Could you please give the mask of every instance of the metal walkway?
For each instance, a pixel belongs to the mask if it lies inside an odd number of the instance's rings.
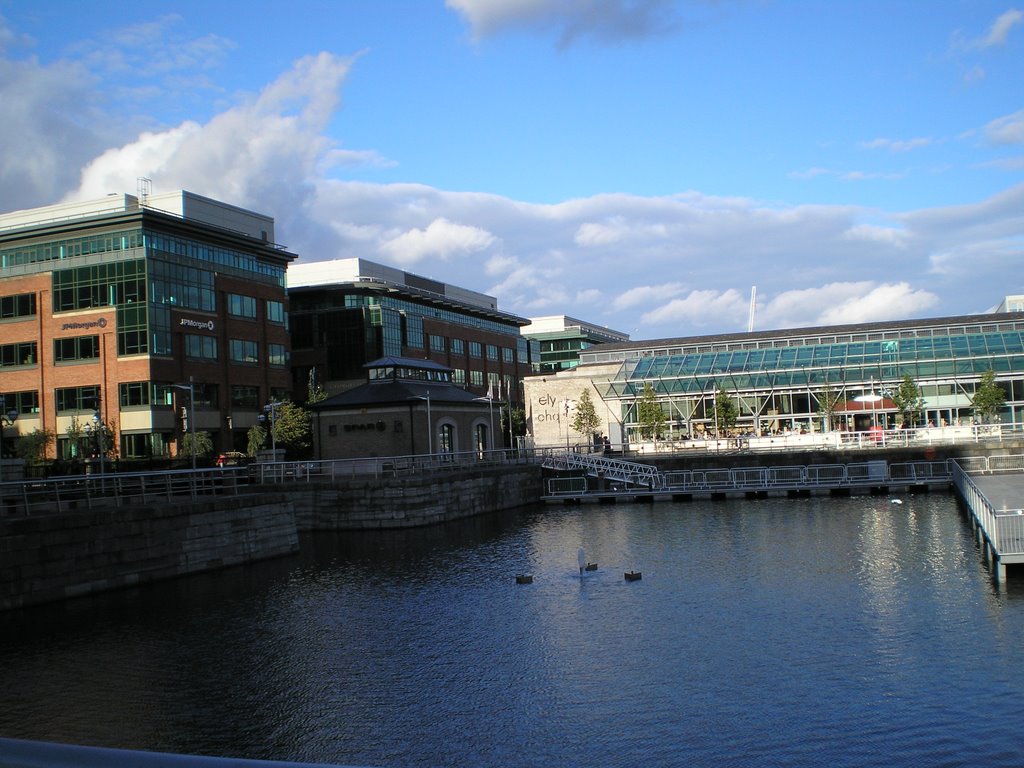
[[[652,465],[615,459],[598,454],[589,454],[573,452],[555,452],[546,456],[543,466],[548,469],[565,470],[584,470],[589,476],[617,483],[627,484],[651,490],[664,488],[666,484],[666,477]]]
[[[1006,565],[1024,563],[1024,455],[950,460],[953,470],[953,481],[965,504],[973,526],[978,544],[983,548],[986,558],[991,560],[998,582],[1006,581]]]
[[[544,467],[561,470],[583,468],[591,478],[599,478],[596,482],[585,477],[548,478],[543,500],[548,501],[597,501],[632,500],[644,498],[704,498],[753,497],[775,494],[843,493],[858,490],[865,492],[886,492],[890,490],[908,490],[931,486],[948,486],[952,483],[951,469],[946,461],[920,461],[890,464],[884,460],[842,464],[786,466],[757,466],[744,468],[691,470],[661,473],[653,466],[570,453],[550,456]]]

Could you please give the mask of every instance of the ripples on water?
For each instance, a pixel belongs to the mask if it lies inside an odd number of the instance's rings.
[[[311,535],[301,556],[0,617],[0,735],[129,748],[271,759],[387,766],[958,765],[1021,765],[1024,758],[1015,702],[1024,658],[1024,590],[1015,583],[996,590],[951,495],[909,496],[901,506],[871,498],[537,508],[410,532]],[[600,570],[579,577],[575,556],[580,545]],[[515,585],[519,572],[533,573],[533,585]],[[623,572],[641,569],[642,581],[625,582]]]

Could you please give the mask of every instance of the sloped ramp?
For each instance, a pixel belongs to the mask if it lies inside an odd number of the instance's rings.
[[[626,483],[643,487],[653,490],[665,488],[667,484],[665,476],[654,466],[607,457],[597,454],[587,454],[571,452],[549,454],[544,464],[546,468],[563,470],[582,469],[590,476],[603,477],[608,481]]]

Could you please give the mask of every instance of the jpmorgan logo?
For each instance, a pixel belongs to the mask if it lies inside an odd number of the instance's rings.
[[[212,332],[214,329],[214,320],[198,320],[187,318],[181,318],[179,324],[180,326],[194,329],[207,330]]]
[[[107,325],[107,321],[106,318],[98,318],[100,319],[90,321],[68,322],[61,325],[61,331],[72,330],[104,329]]]

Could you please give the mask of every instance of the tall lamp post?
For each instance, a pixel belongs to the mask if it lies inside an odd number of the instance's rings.
[[[433,443],[432,436],[433,432],[431,412],[431,406],[430,395],[429,391],[424,395],[419,395],[411,397],[412,400],[421,400],[426,401],[427,425],[428,447],[428,454],[432,456],[433,454]]]
[[[4,412],[3,411],[6,404],[5,397],[0,394],[0,481],[4,480],[3,479],[3,430],[4,426],[9,426],[13,425],[18,415],[17,409],[13,407]]]
[[[264,414],[259,415],[260,421],[266,421],[269,419],[272,442],[272,449],[274,456],[274,461],[277,461],[276,446],[276,412],[278,407],[283,404],[279,401],[272,401],[264,406]]]
[[[567,455],[570,449],[569,444],[569,431],[570,427],[569,420],[569,413],[573,403],[573,401],[566,399],[564,402],[565,428],[566,432],[566,447]]]
[[[487,395],[479,398],[474,398],[474,400],[482,402],[487,401],[489,408],[489,429],[488,438],[491,444],[489,448],[494,449],[493,411],[493,393],[490,387],[489,387]]]
[[[194,381],[192,376],[190,375],[188,384],[173,384],[176,389],[188,390],[189,394],[189,428],[191,435],[191,458],[192,470],[196,471],[196,446],[195,423],[194,394]]]

